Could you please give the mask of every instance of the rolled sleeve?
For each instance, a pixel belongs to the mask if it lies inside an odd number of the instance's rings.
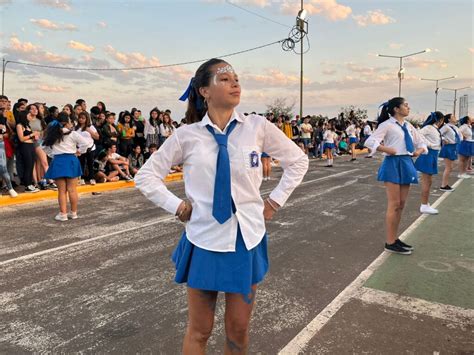
[[[179,142],[178,134],[175,134],[166,140],[159,150],[152,155],[138,172],[135,177],[136,188],[146,197],[156,205],[175,215],[182,200],[168,190],[164,182],[164,180],[169,173],[172,166],[182,163],[182,151]]]
[[[365,147],[369,148],[370,151],[369,156],[373,156],[377,152],[377,148],[382,144],[380,143],[384,140],[387,130],[387,125],[382,124],[376,129],[364,143]]]
[[[301,183],[308,169],[309,161],[307,156],[294,142],[284,135],[284,133],[271,123],[265,120],[265,132],[263,150],[274,158],[278,159],[283,170],[283,174],[278,185],[270,194],[270,198],[281,206],[285,204],[287,200],[296,187]]]

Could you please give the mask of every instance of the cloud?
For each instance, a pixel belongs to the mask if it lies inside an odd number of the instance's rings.
[[[321,71],[323,72],[322,73],[325,75],[334,75],[336,72],[336,70],[332,69],[325,69]]]
[[[366,15],[354,15],[353,17],[357,24],[362,27],[365,27],[369,25],[385,25],[396,22],[395,19],[392,18],[386,15],[380,10],[375,10],[373,11],[368,11]]]
[[[405,67],[426,68],[430,67],[447,68],[448,64],[446,60],[424,59],[422,59],[418,57],[410,57],[406,59],[405,58],[404,65]]]
[[[367,76],[382,72],[388,69],[387,67],[369,67],[361,66],[355,63],[351,62],[348,62],[344,64],[348,70],[354,73]]]
[[[68,0],[36,0],[35,2],[40,5],[64,10],[66,11],[70,11],[71,9],[70,1]]]
[[[304,7],[310,15],[320,15],[332,21],[344,20],[352,13],[352,9],[348,6],[343,5],[339,4],[336,0],[310,0],[305,3]],[[288,0],[284,0],[281,6],[281,12],[285,14],[295,16],[300,9],[300,3],[296,1]]]
[[[153,56],[150,58],[148,58],[141,53],[137,52],[127,53],[117,51],[117,50],[110,45],[107,45],[105,48],[106,53],[118,62],[119,62],[128,67],[135,67],[154,66],[158,66],[161,64],[158,58]]]
[[[0,6],[4,6],[12,4],[12,0],[0,0]]]
[[[10,46],[3,49],[5,53],[15,57],[14,59],[19,59],[25,61],[29,61],[37,63],[58,64],[70,64],[74,62],[74,61],[71,57],[59,55],[45,50],[40,46],[34,44],[30,42],[22,42],[16,37],[10,37]]]
[[[236,18],[232,16],[221,16],[223,17],[218,17],[212,20],[215,22],[226,22],[224,23],[232,22],[236,22]]]
[[[468,49],[470,53],[474,53],[474,48],[468,48]]]
[[[76,31],[78,30],[76,25],[70,24],[57,24],[49,20],[45,19],[30,19],[30,23],[31,22],[41,28],[50,30],[59,31]]]
[[[37,89],[44,92],[55,93],[59,93],[67,91],[68,88],[59,86],[51,86],[44,84],[37,86]]]
[[[247,86],[247,84],[253,88],[258,87],[288,87],[294,85],[299,85],[300,81],[300,75],[286,74],[277,69],[267,69],[264,74],[250,74],[244,73],[242,76],[242,80]],[[312,83],[308,78],[303,78],[304,85]]]
[[[90,53],[94,51],[96,47],[88,45],[76,41],[70,40],[68,43],[68,47],[73,49]]]
[[[255,6],[263,8],[264,7],[270,6],[271,2],[270,0],[232,0],[228,2],[230,2],[238,5],[249,6]],[[211,3],[224,3],[228,1],[223,0],[205,0],[202,2]]]
[[[103,28],[105,28],[109,25],[104,21],[99,21],[97,24],[98,27]]]
[[[389,46],[389,48],[394,49],[399,49],[404,46],[404,44],[396,43],[390,43]]]
[[[40,37],[44,37],[44,34],[40,31],[36,31],[37,36]]]

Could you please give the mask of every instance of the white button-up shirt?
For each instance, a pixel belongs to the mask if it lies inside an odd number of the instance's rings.
[[[264,204],[259,191],[262,180],[262,169],[260,155],[262,151],[279,160],[284,172],[279,183],[269,196],[282,207],[292,192],[301,182],[308,168],[308,158],[301,149],[285,136],[283,132],[263,117],[256,115],[245,116],[234,112],[229,122],[237,119],[237,125],[228,137],[228,148],[231,170],[231,194],[237,210],[224,224],[219,224],[212,215],[214,187],[218,149],[218,145],[213,136],[206,128],[208,124],[221,134],[227,130],[228,126],[222,131],[212,123],[207,114],[203,117],[202,121],[180,127],[141,168],[135,178],[136,187],[150,200],[174,215],[182,201],[168,190],[163,181],[173,165],[183,164],[185,192],[193,208],[191,219],[186,224],[186,232],[188,240],[195,245],[203,249],[220,252],[235,251],[238,224],[247,249],[250,250],[260,243],[265,233],[265,223],[263,215]]]
[[[355,125],[352,124],[348,126],[346,130],[346,134],[350,137],[355,138],[357,138],[357,129]]]
[[[455,130],[457,133],[460,141],[462,141],[462,135],[457,126],[454,125],[450,123],[443,125],[440,130],[441,133],[443,138],[447,143],[448,144],[456,144],[456,136],[454,132]]]
[[[370,136],[372,134],[372,130],[370,126],[368,125],[367,124],[364,128],[364,135],[366,136]]]
[[[44,147],[45,152],[50,156],[58,155],[63,154],[75,154],[78,150],[83,154],[87,149],[87,147],[90,142],[79,133],[76,131],[70,131],[70,134],[68,129],[62,127],[64,134],[63,139],[54,144],[51,148],[49,147]]]
[[[423,135],[423,139],[424,138],[428,148],[435,150],[440,150],[442,141],[441,140],[441,136],[440,132],[435,126],[431,125],[426,125],[426,126],[422,128],[419,132]]]
[[[461,141],[464,140],[473,142],[472,135],[472,130],[471,125],[465,124],[463,124],[459,129],[460,132],[462,137],[460,137]]]
[[[414,154],[407,151],[404,135],[404,130],[400,127],[395,118],[392,117],[380,124],[370,137],[365,141],[364,145],[371,150],[370,156],[374,155],[382,140],[385,147],[393,148],[397,151],[395,155],[412,155]],[[423,148],[426,155],[427,151],[427,146],[422,135],[407,121],[404,121],[407,127],[409,133],[412,138],[415,149]],[[388,155],[387,153],[383,153],[383,155]]]
[[[323,140],[327,143],[334,143],[334,140],[336,136],[336,133],[331,130],[326,130],[323,135]]]

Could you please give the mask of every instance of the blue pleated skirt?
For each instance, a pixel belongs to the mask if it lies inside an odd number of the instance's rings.
[[[438,174],[438,155],[439,151],[428,148],[428,154],[422,155],[419,156],[415,162],[415,166],[416,170],[429,175],[434,175]]]
[[[444,145],[443,145],[440,152],[439,157],[448,159],[452,161],[454,161],[458,159],[458,144],[446,144]]]
[[[333,143],[324,143],[324,150],[328,149],[332,149],[335,148],[335,144]]]
[[[359,142],[358,138],[354,137],[350,137],[349,140],[349,144],[357,144]]]
[[[463,156],[467,157],[474,156],[474,142],[470,141],[463,140],[460,144],[458,149],[458,153]]]
[[[180,283],[187,283],[187,287],[203,290],[242,294],[247,297],[251,292],[251,286],[262,281],[267,273],[269,265],[267,251],[267,235],[265,235],[260,243],[250,251],[246,249],[239,226],[237,236],[235,252],[216,252],[203,249],[196,246],[187,239],[186,232],[184,232],[179,242],[172,255],[172,259],[176,268],[175,282]]]
[[[270,155],[266,154],[268,153],[262,152],[261,154],[261,158],[270,158]]]
[[[44,177],[46,179],[70,178],[74,178],[78,177],[82,175],[82,171],[79,160],[74,154],[61,154],[59,155],[55,155]]]
[[[379,169],[377,179],[378,181],[389,182],[402,185],[411,184],[417,184],[418,182],[417,173],[411,156],[407,155],[394,155],[392,156],[386,156]]]

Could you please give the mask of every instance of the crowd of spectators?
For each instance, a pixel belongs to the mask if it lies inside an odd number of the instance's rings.
[[[44,178],[50,159],[47,148],[42,143],[47,125],[61,115],[67,115],[73,124],[75,130],[88,140],[88,146],[78,147],[77,154],[80,160],[83,174],[77,183],[81,185],[111,182],[121,180],[132,181],[135,174],[146,161],[174,132],[180,126],[186,124],[185,118],[178,122],[172,119],[170,110],[162,111],[155,107],[145,116],[138,107],[123,111],[118,114],[107,110],[106,105],[101,100],[89,109],[85,100],[79,98],[74,105],[68,103],[61,108],[38,102],[29,103],[27,99],[20,98],[14,104],[5,96],[0,96],[0,152],[4,157],[0,161],[2,189],[8,191],[13,197],[18,192],[34,193],[45,189],[56,189],[55,182]],[[371,130],[370,123],[357,120],[352,113],[347,118],[341,113],[338,117],[331,119],[316,119],[308,115],[302,119],[298,116],[292,117],[270,113],[266,114],[266,118],[280,128],[286,136],[297,144],[312,158],[322,158],[326,131],[330,130],[336,134],[335,155],[348,153],[348,137],[346,130],[351,123],[357,127],[361,145]],[[182,171],[181,166],[174,166],[170,173]]]

